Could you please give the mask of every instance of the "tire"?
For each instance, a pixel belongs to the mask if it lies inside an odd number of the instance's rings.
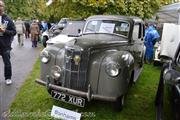
[[[153,64],[155,66],[162,66],[162,63],[159,61],[154,61]]]
[[[43,40],[42,40],[44,48],[45,47],[47,46],[46,40],[47,42],[48,38],[47,36],[43,36]]]
[[[121,96],[117,98],[117,99],[113,104],[113,110],[117,112],[121,111],[122,110],[124,105],[125,97],[124,95]]]
[[[52,89],[48,89],[47,91],[51,96],[51,93]]]
[[[159,65],[157,61],[154,61],[153,64],[154,66],[158,66]]]

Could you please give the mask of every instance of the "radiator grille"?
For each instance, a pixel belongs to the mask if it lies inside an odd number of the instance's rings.
[[[65,56],[65,71],[63,72],[65,72],[64,76],[65,74],[64,81],[64,86],[68,88],[74,89],[76,90],[87,91],[88,85],[87,77],[88,61],[89,59],[88,52],[83,51],[81,48],[77,47],[74,48],[70,47],[66,47]],[[75,55],[76,56],[80,56],[80,62],[77,64],[74,60]]]

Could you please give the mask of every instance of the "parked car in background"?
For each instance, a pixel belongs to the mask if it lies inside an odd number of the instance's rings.
[[[61,33],[61,32],[67,25],[70,20],[69,18],[61,18],[61,19],[54,28],[53,31],[53,33],[55,36]]]
[[[162,36],[163,27],[163,23],[158,23],[157,25],[156,23],[156,28],[160,36],[160,37],[156,42],[155,46],[154,47],[155,50],[154,55],[153,65],[155,66],[159,66],[163,64],[163,60],[162,62],[160,58],[161,42]]]
[[[160,42],[156,42],[154,49],[155,48],[154,56],[153,65],[155,66],[162,65],[163,64],[160,58]]]
[[[41,38],[42,36],[42,42],[44,47],[46,47],[46,41],[47,41],[51,38],[56,36],[60,34],[63,29],[65,28],[68,23],[69,20],[70,22],[70,19],[68,18],[63,18],[57,23],[59,24],[54,24],[50,29],[43,32]]]
[[[60,34],[54,37],[53,37],[47,41],[46,42],[47,45],[50,45],[60,43],[62,42],[63,43],[67,42],[71,40],[76,37],[79,37],[83,28],[85,21],[69,21],[66,26],[61,32]]]
[[[62,18],[54,28],[53,34],[56,36],[57,35],[61,33],[61,32],[67,25],[70,20],[69,18]]]
[[[127,94],[129,86],[138,79],[142,69],[144,57],[144,51],[145,49],[143,41],[144,35],[144,22],[140,18],[136,17],[121,16],[107,15],[98,15],[96,16],[92,16],[87,19],[80,37],[77,37],[67,42],[49,45],[42,51],[40,56],[41,64],[41,75],[40,79],[36,79],[36,82],[42,85],[46,86],[49,93],[53,98],[76,105],[81,107],[85,107],[85,102],[89,102],[93,100],[99,100],[103,101],[112,102],[115,110],[121,110],[124,104],[125,98]]]
[[[54,34],[55,28],[56,25],[52,25],[52,27],[48,30],[44,31],[41,36],[43,46],[46,47],[47,43],[46,45],[46,41],[47,41],[51,38],[52,38],[56,36],[56,34]]]
[[[70,18],[60,18],[62,19],[58,22],[57,26],[61,28],[64,28],[67,24],[69,20],[70,22]]]

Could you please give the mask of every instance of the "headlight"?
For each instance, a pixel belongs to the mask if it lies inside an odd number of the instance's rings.
[[[50,56],[48,51],[47,50],[43,50],[40,55],[41,61],[43,63],[48,63],[49,59],[50,61]]]
[[[120,66],[119,64],[112,62],[107,64],[105,70],[106,68],[106,72],[109,76],[113,77],[117,76],[120,72],[121,71]]]
[[[61,76],[61,71],[62,71],[60,67],[58,66],[53,66],[51,70],[51,77],[56,80],[58,80]]]
[[[170,81],[172,78],[172,73],[168,71],[164,73],[163,78],[165,81],[166,82]]]

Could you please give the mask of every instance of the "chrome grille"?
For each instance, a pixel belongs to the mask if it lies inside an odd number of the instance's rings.
[[[86,91],[87,91],[87,83],[88,85],[87,80],[87,76],[88,60],[88,56],[87,52],[83,51],[79,48],[74,48],[66,47],[65,56],[65,73],[64,82],[63,82],[65,87],[77,90]],[[81,59],[79,63],[80,64],[75,63],[74,59],[72,59],[76,56],[74,55],[79,55]]]

